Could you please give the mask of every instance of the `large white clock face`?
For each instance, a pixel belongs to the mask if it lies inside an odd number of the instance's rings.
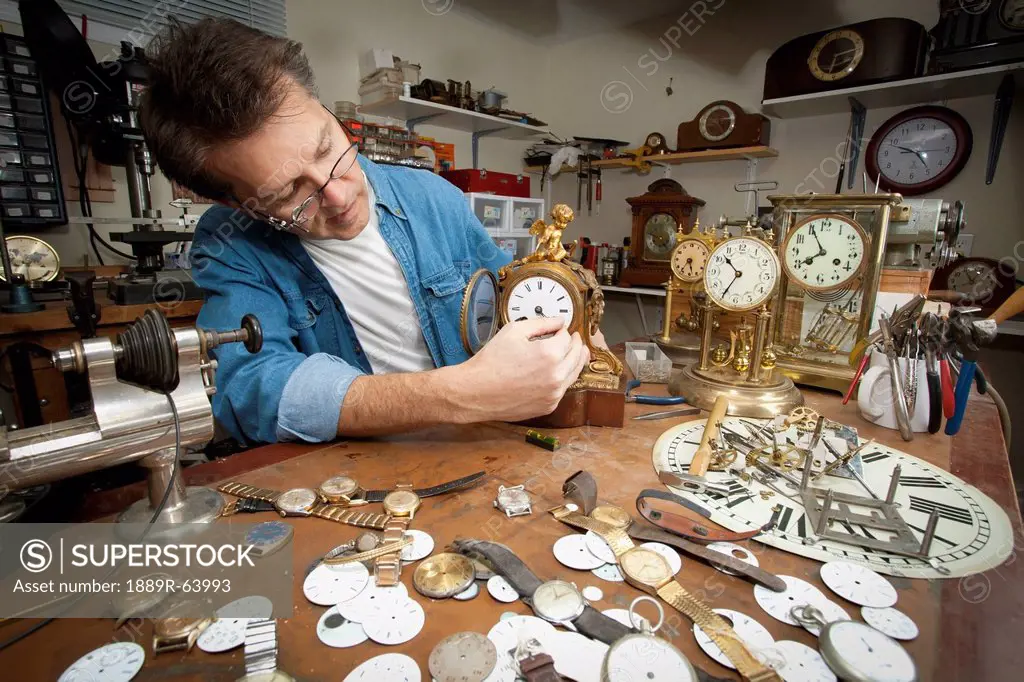
[[[912,186],[931,181],[948,170],[957,152],[958,142],[956,134],[948,123],[937,118],[926,116],[907,120],[890,128],[881,139],[876,154],[876,160],[880,174],[890,182],[899,185]]]
[[[820,561],[844,560],[868,567],[880,573],[915,578],[957,577],[994,568],[1005,561],[1013,545],[1005,540],[1012,532],[1006,513],[987,496],[955,476],[921,460],[884,445],[872,443],[861,454],[863,478],[878,496],[885,497],[894,467],[901,464],[902,475],[894,497],[903,518],[920,540],[932,510],[937,510],[939,518],[928,561],[839,542],[818,539],[811,545],[803,541],[815,538],[811,522],[805,514],[799,494],[781,477],[771,483],[794,497],[787,497],[757,480],[744,481],[728,472],[708,472],[707,479],[727,485],[731,494],[693,493],[674,488],[672,491],[711,510],[711,520],[734,531],[751,531],[771,523],[772,529],[757,536],[759,542]],[[663,433],[655,445],[653,456],[655,470],[686,474],[704,429],[704,419],[681,424]],[[868,493],[853,479],[827,476],[827,485],[836,492],[864,497]],[[724,427],[745,434],[744,422],[758,429],[765,420],[724,419]],[[862,536],[880,531],[838,524],[831,529]],[[794,428],[777,436],[778,442],[799,441],[800,435]]]
[[[685,282],[690,283],[700,281],[703,276],[710,249],[705,242],[697,238],[681,240],[671,255],[671,268],[676,277]]]
[[[545,317],[561,317],[565,322],[565,328],[570,328],[575,312],[573,298],[568,290],[560,282],[542,275],[534,275],[521,280],[514,285],[506,297],[506,314],[508,322]]]
[[[786,273],[790,280],[807,289],[823,291],[846,286],[856,278],[864,265],[866,246],[864,232],[856,223],[841,215],[812,216],[790,230],[783,247],[783,257]]]
[[[774,293],[779,274],[779,262],[770,244],[752,237],[735,237],[719,244],[710,254],[704,276],[705,291],[716,305],[731,311],[744,311],[753,309],[767,301]]]

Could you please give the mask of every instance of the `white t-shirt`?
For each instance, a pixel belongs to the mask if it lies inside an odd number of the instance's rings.
[[[375,374],[424,371],[435,367],[424,338],[402,269],[380,232],[374,193],[364,174],[369,200],[369,223],[354,239],[300,240],[305,250],[330,283],[343,305]]]

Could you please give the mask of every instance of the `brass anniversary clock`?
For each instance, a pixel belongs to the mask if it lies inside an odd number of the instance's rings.
[[[501,268],[496,279],[488,270],[477,271],[471,279],[463,299],[461,332],[464,346],[469,354],[477,353],[500,327],[510,323],[543,317],[561,317],[569,334],[578,332],[591,353],[591,359],[553,413],[533,422],[541,426],[566,427],[587,424],[598,426],[622,426],[625,396],[619,389],[623,365],[614,354],[594,342],[604,312],[604,296],[593,272],[568,259],[571,252],[562,245],[562,234],[574,217],[572,209],[564,204],[557,204],[551,211],[552,225],[539,219],[531,226],[530,233],[538,238],[536,251]]]
[[[677,243],[670,256],[671,277],[665,286],[666,290],[662,332],[653,339],[674,363],[687,359],[692,359],[692,354],[700,347],[700,338],[696,333],[700,327],[701,309],[693,305],[693,294],[702,290],[705,268],[712,249],[717,241],[714,228],[701,230],[698,219],[690,235],[683,233],[681,227],[677,233]],[[679,296],[690,300],[690,311],[674,315],[673,306]]]
[[[882,269],[882,261],[891,210],[902,202],[900,194],[864,194],[818,195],[770,195],[773,206],[773,226],[779,237],[779,253],[783,268],[778,297],[775,302],[772,338],[780,370],[797,383],[840,391],[846,390],[855,373],[848,356],[858,342],[866,338],[870,330]]]

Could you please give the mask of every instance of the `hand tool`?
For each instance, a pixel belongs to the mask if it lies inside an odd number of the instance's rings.
[[[945,430],[946,435],[956,435],[961,426],[970,392],[972,382],[974,382],[977,368],[977,359],[980,346],[991,342],[997,334],[996,326],[991,320],[975,321],[967,314],[954,309],[949,318],[950,332],[954,341],[963,355],[963,360],[954,390],[954,415],[948,419]]]
[[[595,203],[595,214],[600,215],[601,204],[602,200],[602,172],[600,167],[593,169],[595,181],[594,197]]]
[[[940,376],[942,395],[942,406],[943,416],[947,419],[951,418],[955,411],[955,400],[953,390],[953,383],[948,360],[944,355],[939,361]]]
[[[906,441],[912,441],[913,434],[897,353],[895,347],[889,318],[882,315],[879,330],[881,334],[883,343],[883,351],[887,357],[893,405],[897,423],[901,437]]]
[[[1024,287],[1018,289],[991,314],[988,319],[992,320],[999,324],[1020,313],[1024,308]]]
[[[586,155],[587,191],[587,210],[588,216],[592,215],[593,199],[593,176],[592,157],[588,152]]]
[[[635,420],[646,421],[659,420],[679,416],[686,416],[699,414],[702,411],[698,408],[686,408],[680,409],[655,412],[636,416],[631,419]]]
[[[937,349],[941,341],[941,331],[942,323],[936,315],[929,313],[923,316],[924,348],[929,405],[929,415],[928,432],[932,434],[937,433],[941,426],[943,416],[942,403],[942,385],[937,358]]]
[[[926,297],[922,295],[915,295],[912,299],[895,310],[889,318],[889,323],[893,329],[899,329],[909,322],[917,319],[926,303]],[[864,339],[855,344],[849,355],[851,363],[858,360],[870,345],[877,343],[881,338],[881,329],[877,329]]]
[[[731,494],[732,489],[723,483],[718,483],[686,474],[681,474],[665,471],[658,471],[658,480],[666,485],[684,490],[684,491],[699,494],[710,492],[723,496],[727,496]]]
[[[725,418],[729,405],[728,398],[724,395],[719,395],[710,412],[699,445],[689,466],[688,472],[691,476],[704,477],[711,462],[711,445],[718,435],[720,422]]]
[[[657,405],[676,405],[685,403],[684,397],[674,396],[632,395],[632,391],[637,388],[643,383],[640,380],[634,379],[628,382],[626,388],[626,402],[634,402],[638,404]]]
[[[871,353],[871,348],[869,347],[864,353],[858,365],[858,367],[847,391],[842,401],[843,406],[847,404],[852,396],[861,377],[868,363]]]

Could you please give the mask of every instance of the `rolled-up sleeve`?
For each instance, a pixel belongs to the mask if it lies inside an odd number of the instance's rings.
[[[280,441],[297,440],[312,442],[323,442],[333,440],[336,436],[342,407],[352,382],[364,373],[340,359],[324,353],[318,353],[308,357],[293,371],[284,388],[278,408],[277,437]]]

